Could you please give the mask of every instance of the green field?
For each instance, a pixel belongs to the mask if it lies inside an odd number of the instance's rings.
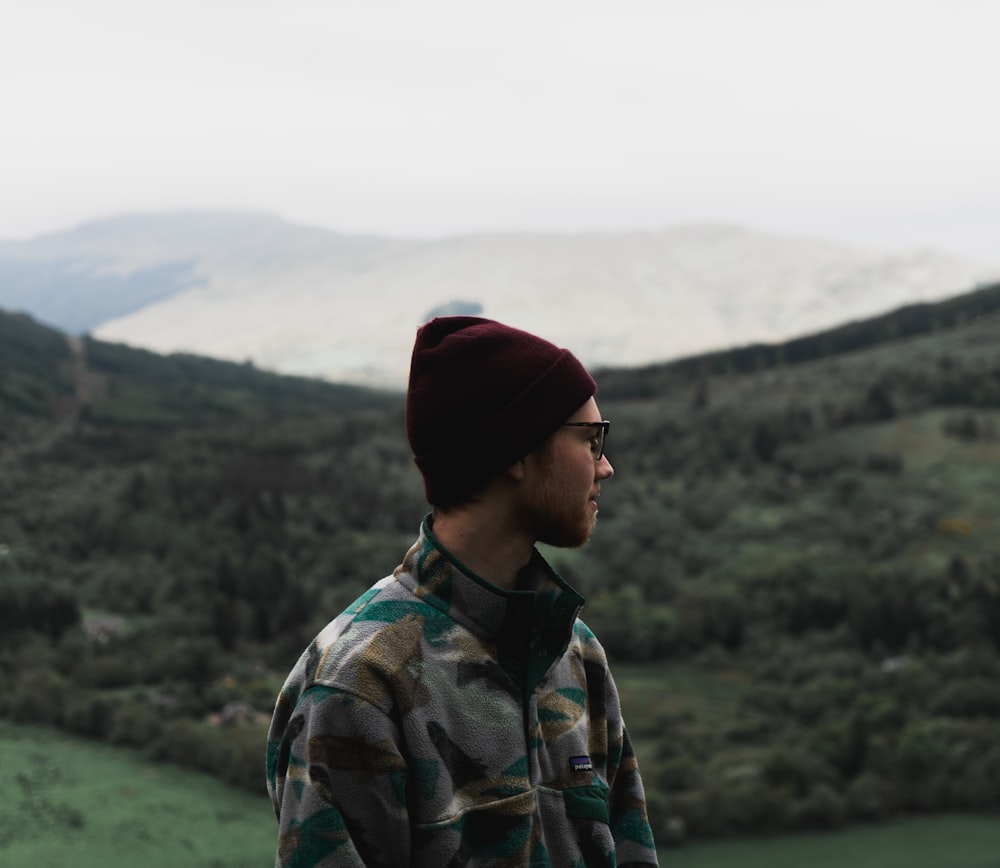
[[[661,853],[659,862],[667,868],[818,868],[998,868],[1000,864],[1000,817],[932,816],[875,825],[854,827],[838,832],[792,835],[766,839],[697,843]]]
[[[136,753],[70,737],[52,730],[18,727],[0,721],[0,863],[7,868],[134,868],[175,868],[180,865],[202,868],[247,868],[272,864],[275,826],[267,800],[227,786],[205,776],[147,762]],[[670,868],[996,868],[1000,868],[1000,819],[993,817],[948,816],[920,818],[884,824],[853,827],[839,832],[697,843],[661,852],[661,864]]]
[[[75,738],[49,730],[14,726],[0,720],[0,864],[7,868],[118,868],[176,868],[181,865],[202,868],[247,868],[272,865],[276,826],[268,801],[202,775],[144,761],[139,754]]]

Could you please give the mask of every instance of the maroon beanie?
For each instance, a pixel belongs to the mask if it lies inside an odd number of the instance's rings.
[[[413,349],[406,406],[407,434],[417,465],[423,475],[428,503],[439,505],[455,504],[466,498],[511,464],[537,447],[596,392],[596,382],[571,353],[529,333],[479,317],[456,316],[433,319],[419,329]]]

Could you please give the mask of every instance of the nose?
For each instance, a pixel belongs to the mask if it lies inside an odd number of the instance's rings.
[[[610,479],[614,474],[614,469],[606,454],[602,456],[596,467],[596,476],[598,480]]]

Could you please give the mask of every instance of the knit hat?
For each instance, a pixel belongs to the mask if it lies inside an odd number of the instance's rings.
[[[407,435],[417,465],[423,475],[428,503],[440,505],[457,503],[475,492],[497,474],[540,445],[596,392],[596,383],[578,360],[567,350],[528,333],[478,316],[437,317],[418,329],[412,355],[406,406]]]

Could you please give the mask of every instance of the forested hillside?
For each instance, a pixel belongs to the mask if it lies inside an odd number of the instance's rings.
[[[836,824],[912,811],[1000,808],[1000,285],[936,305],[923,305],[785,345],[746,348],[646,369],[602,372],[598,399],[612,427],[608,450],[617,472],[603,490],[600,526],[586,549],[549,552],[556,566],[589,597],[584,615],[619,664],[630,725],[637,739],[660,839]],[[145,748],[154,756],[204,768],[250,788],[261,790],[263,725],[282,677],[313,633],[402,556],[425,510],[420,482],[405,447],[402,396],[273,375],[244,366],[189,356],[164,357],[88,339],[73,342],[24,318],[0,314],[0,714]]]

